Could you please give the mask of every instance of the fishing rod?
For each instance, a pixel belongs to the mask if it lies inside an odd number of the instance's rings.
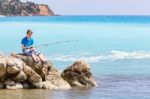
[[[25,47],[24,50],[29,50],[27,49],[31,50],[32,48],[36,48],[45,47],[51,45],[55,45],[60,44],[73,42],[77,42],[81,40],[84,40],[82,39],[79,39],[75,40],[69,40],[65,41],[53,42],[48,43],[35,46],[34,47],[32,46]],[[12,49],[11,51],[7,50],[9,51],[5,51],[5,53],[12,53]],[[15,52],[15,51],[14,50],[14,52]]]
[[[46,47],[47,46],[60,44],[73,42],[77,42],[81,40],[82,39],[78,39],[76,40],[69,40],[65,41],[53,42],[39,45],[35,46],[34,47],[35,48]],[[33,48],[33,46],[28,46],[30,47],[25,47],[25,49],[29,49]]]

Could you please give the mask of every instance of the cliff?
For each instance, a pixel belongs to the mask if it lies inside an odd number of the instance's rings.
[[[43,15],[45,16],[49,16],[54,15],[53,11],[50,9],[49,9],[48,5],[40,4],[38,6],[39,10],[38,15],[44,16]]]
[[[7,16],[51,16],[55,15],[53,11],[47,6],[49,5],[39,4],[35,4],[34,2],[30,2],[28,1],[25,3],[24,3],[19,0],[0,0],[0,15]]]

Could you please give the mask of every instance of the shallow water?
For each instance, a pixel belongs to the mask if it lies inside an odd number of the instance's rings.
[[[80,98],[91,99],[99,99],[97,98],[106,99],[150,99],[150,67],[150,43],[150,17],[148,16],[97,16],[57,16],[55,17],[12,17],[0,18],[0,50],[6,54],[10,54],[12,52],[16,52],[20,54],[21,50],[20,46],[21,40],[25,35],[26,29],[32,29],[34,32],[33,37],[35,40],[35,45],[59,41],[82,39],[78,42],[66,43],[57,45],[53,45],[36,49],[45,54],[45,56],[49,59],[54,63],[55,67],[61,71],[65,68],[70,65],[77,60],[84,60],[88,62],[91,66],[91,70],[97,82],[98,86],[91,88],[75,88],[68,90],[0,90],[0,99],[37,99],[48,99],[55,98],[76,99]]]
[[[150,76],[140,75],[130,75],[126,76],[118,75],[109,75],[105,76],[100,76],[97,78],[96,76],[96,81],[98,82],[98,86],[97,87],[89,88],[75,88],[68,90],[41,90],[37,89],[25,90],[0,90],[0,98],[3,99],[60,99],[58,98],[65,99],[80,99],[78,98],[85,99],[125,99],[134,99],[132,98],[141,99],[149,99],[150,97]]]

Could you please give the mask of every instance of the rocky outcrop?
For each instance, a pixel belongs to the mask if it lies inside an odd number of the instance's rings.
[[[39,10],[38,15],[43,16],[50,16],[54,15],[54,12],[50,9],[49,9],[48,5],[39,4],[38,6]]]
[[[47,6],[49,5],[40,4],[36,4],[32,2],[26,1],[28,2],[24,3],[19,0],[0,0],[0,15],[9,16],[51,16],[55,15],[53,11]]]
[[[78,61],[76,62],[72,65],[63,71],[62,76],[64,79],[65,80],[73,87],[75,86],[80,87],[85,87],[96,86],[96,83],[92,76],[92,73],[91,73],[89,65],[85,62],[83,61]]]
[[[14,53],[10,55],[12,56],[7,56],[0,54],[0,89],[4,88],[9,89],[14,89],[31,88],[50,89],[70,89],[70,88],[75,86],[80,87],[84,87],[95,86],[96,84],[93,78],[89,68],[89,65],[82,61],[75,62],[73,65],[64,70],[65,71],[61,74],[58,70],[55,69],[53,65],[50,61],[45,64],[42,64],[40,61],[39,64],[35,64],[31,56],[26,56],[22,54],[16,54]]]

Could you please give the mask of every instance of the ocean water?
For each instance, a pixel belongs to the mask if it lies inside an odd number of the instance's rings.
[[[150,16],[56,16],[52,17],[4,17],[0,18],[0,51],[8,55],[12,52],[21,53],[21,39],[25,36],[27,28],[33,30],[33,37],[35,41],[35,45],[39,45],[47,43],[55,42],[59,42],[69,40],[79,40],[78,42],[74,42],[52,45],[44,47],[36,48],[41,52],[50,60],[54,63],[55,67],[61,71],[63,71],[66,67],[71,65],[75,61],[79,60],[83,60],[89,63],[94,77],[98,85],[98,86],[91,88],[74,88],[70,90],[0,90],[0,97],[5,99],[9,98],[14,99],[34,99],[32,98],[41,99],[61,98],[68,99],[76,99],[80,98],[87,99],[150,99]]]

